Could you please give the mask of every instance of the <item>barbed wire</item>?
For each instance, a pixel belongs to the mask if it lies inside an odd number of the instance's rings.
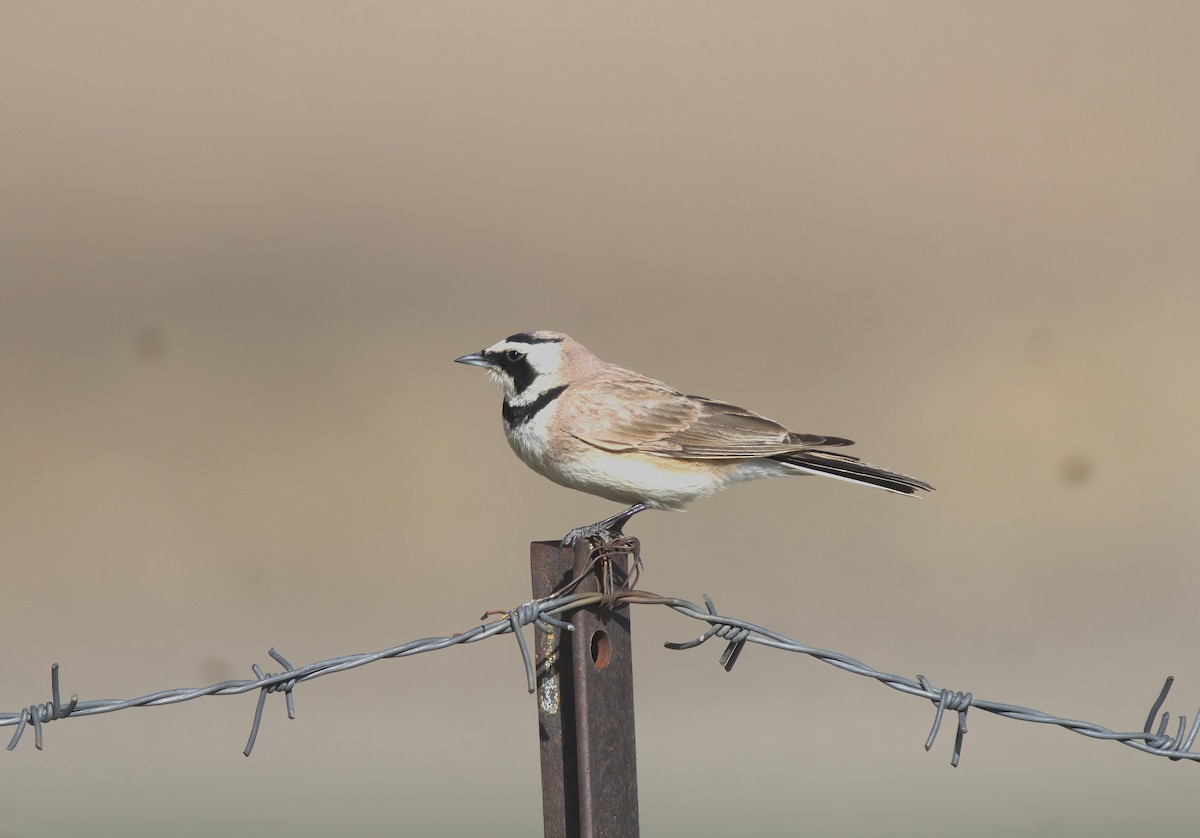
[[[1175,736],[1167,734],[1171,714],[1164,712],[1156,729],[1154,723],[1172,685],[1174,677],[1167,677],[1141,731],[1119,732],[1094,723],[1066,718],[1022,706],[976,698],[973,694],[935,687],[923,674],[914,679],[883,672],[839,652],[806,646],[770,629],[718,613],[712,599],[705,595],[703,608],[688,600],[637,590],[624,589],[599,593],[569,592],[525,603],[495,619],[454,635],[418,639],[377,652],[343,656],[296,667],[273,648],[268,653],[285,671],[267,674],[258,664],[251,665],[255,679],[222,681],[206,687],[165,690],[126,700],[81,700],[75,694],[66,705],[62,704],[58,663],[51,666],[51,701],[31,705],[15,713],[0,713],[0,727],[17,726],[6,750],[15,750],[28,726],[34,727],[35,748],[43,749],[43,726],[52,721],[113,712],[130,708],[174,704],[203,697],[260,692],[244,754],[250,756],[258,734],[268,693],[284,692],[288,719],[295,719],[294,690],[299,683],[384,660],[402,658],[511,633],[516,637],[530,693],[535,691],[537,672],[545,663],[534,666],[522,629],[531,624],[543,629],[574,630],[560,616],[582,608],[662,605],[682,615],[709,624],[698,638],[680,643],[664,643],[669,650],[693,649],[716,637],[728,642],[718,662],[729,672],[748,643],[809,656],[843,670],[876,680],[895,690],[931,701],[937,710],[924,746],[927,751],[932,747],[946,711],[959,714],[951,765],[959,765],[969,708],[975,708],[1010,719],[1059,726],[1088,737],[1120,742],[1142,752],[1175,760],[1200,761],[1200,754],[1190,751],[1200,729],[1200,710],[1188,728],[1186,717],[1180,714]]]

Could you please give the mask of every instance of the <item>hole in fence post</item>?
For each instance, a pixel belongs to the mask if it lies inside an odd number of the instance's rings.
[[[598,669],[603,669],[608,665],[611,658],[611,648],[608,636],[606,632],[602,630],[597,630],[592,636],[590,646],[591,659]]]

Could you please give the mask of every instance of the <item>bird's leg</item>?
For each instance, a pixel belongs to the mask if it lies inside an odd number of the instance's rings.
[[[619,513],[596,523],[572,529],[563,539],[561,543],[564,547],[571,546],[580,538],[587,539],[598,536],[610,541],[615,536],[622,535],[623,526],[636,514],[649,508],[647,504],[639,502]]]

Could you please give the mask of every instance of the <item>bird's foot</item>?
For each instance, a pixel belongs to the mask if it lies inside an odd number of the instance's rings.
[[[623,527],[634,515],[649,508],[645,503],[637,503],[617,514],[596,523],[572,529],[562,540],[561,546],[566,547],[572,546],[581,538],[588,540],[598,539],[601,544],[610,542],[623,535]]]
[[[605,522],[599,522],[594,524],[573,528],[562,538],[561,547],[571,547],[580,539],[588,540],[596,539],[602,542],[607,542],[620,535],[619,531],[615,532],[605,526]]]

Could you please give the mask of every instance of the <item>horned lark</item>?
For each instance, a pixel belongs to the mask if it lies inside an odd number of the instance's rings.
[[[733,484],[765,477],[817,474],[909,495],[934,488],[923,481],[861,462],[853,456],[827,449],[852,445],[852,440],[829,436],[794,433],[774,421],[729,403],[682,393],[664,383],[604,361],[563,333],[539,331],[514,334],[482,351],[457,358],[456,362],[484,367],[504,391],[502,414],[504,430],[512,449],[529,467],[556,483],[628,505],[627,509],[595,524],[574,529],[563,539],[567,545],[582,537],[617,535],[632,516],[648,508],[675,510]]]

